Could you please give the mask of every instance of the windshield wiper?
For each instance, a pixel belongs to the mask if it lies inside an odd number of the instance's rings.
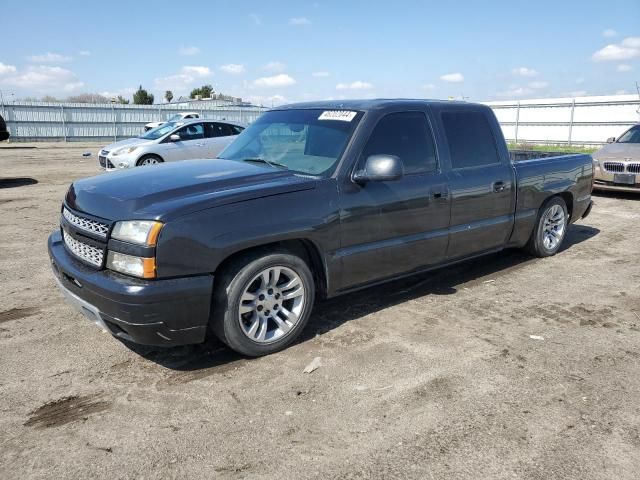
[[[260,163],[266,164],[274,168],[278,168],[288,170],[288,168],[286,165],[276,162],[271,161],[261,158],[246,158],[241,160],[245,162]]]

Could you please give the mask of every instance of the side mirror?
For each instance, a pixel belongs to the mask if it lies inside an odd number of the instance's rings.
[[[369,182],[378,182],[398,180],[403,177],[404,170],[402,161],[398,156],[380,154],[374,155],[367,158],[363,169],[355,172],[353,179],[356,183],[363,184]]]
[[[171,134],[169,138],[171,142],[177,142],[181,140],[180,136],[177,134]]]
[[[614,143],[616,139],[615,137],[610,137],[605,141],[608,143]]]

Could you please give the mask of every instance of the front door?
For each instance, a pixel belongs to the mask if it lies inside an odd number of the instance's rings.
[[[204,127],[203,123],[193,123],[184,126],[175,132],[181,139],[177,141],[167,141],[164,145],[162,155],[165,161],[170,161],[191,159],[206,158],[206,149]]]
[[[342,273],[339,289],[351,288],[423,268],[443,261],[447,247],[449,218],[449,201],[446,175],[442,173],[438,160],[431,127],[426,111],[408,111],[388,114],[379,119],[359,158],[357,169],[361,167],[369,156],[377,154],[397,155],[403,162],[404,176],[399,180],[384,182],[369,182],[363,185],[356,184],[347,178],[342,185],[340,211],[341,229],[341,248],[337,253],[342,263]]]

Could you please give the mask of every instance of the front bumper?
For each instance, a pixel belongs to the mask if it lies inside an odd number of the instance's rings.
[[[104,158],[105,162],[104,166],[101,158],[99,164],[100,169],[105,170],[110,172],[113,171],[124,170],[135,167],[137,158],[133,155],[129,154],[114,156],[108,155]]]
[[[615,191],[621,192],[636,193],[640,193],[640,184],[636,184],[635,186],[629,185],[616,184],[612,182],[607,182],[596,179],[594,183],[594,190]]]
[[[64,246],[60,232],[54,232],[49,237],[48,250],[56,280],[67,300],[92,321],[118,338],[145,345],[171,346],[200,343],[205,340],[210,311],[213,275],[206,275],[161,280],[141,280],[127,277],[105,270],[96,270],[84,265],[69,254]]]
[[[625,192],[640,192],[640,174],[630,170],[629,164],[635,165],[640,162],[626,162],[610,160],[613,164],[614,162],[622,165],[622,170],[618,172],[607,171],[603,166],[603,164],[609,161],[609,160],[600,160],[599,163],[601,165],[594,169],[594,190],[601,190]],[[626,174],[635,175],[636,183],[634,184],[622,183],[616,183],[616,173],[621,174]]]

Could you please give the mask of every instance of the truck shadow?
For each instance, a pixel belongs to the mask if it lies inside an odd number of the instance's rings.
[[[464,262],[456,265],[394,281],[321,302],[316,307],[303,333],[294,345],[306,342],[318,335],[322,335],[350,321],[405,302],[428,295],[452,295],[457,293],[460,288],[469,287],[502,277],[540,260],[520,250],[511,249]],[[216,339],[209,339],[204,344],[170,348],[147,347],[124,342],[126,346],[143,357],[167,368],[181,372],[190,372],[201,371],[182,378],[198,378],[226,372],[231,368],[237,368],[252,360],[233,352]],[[583,225],[571,225],[560,253],[596,236],[601,230]]]
[[[471,260],[430,272],[409,277],[366,289],[347,295],[328,300],[318,305],[299,341],[305,341],[317,334],[323,334],[351,320],[427,295],[452,295],[457,293],[459,289],[465,287],[469,288],[502,277],[540,260],[521,250],[511,249]],[[594,237],[601,231],[597,228],[581,225],[571,225],[559,254],[576,245]]]

